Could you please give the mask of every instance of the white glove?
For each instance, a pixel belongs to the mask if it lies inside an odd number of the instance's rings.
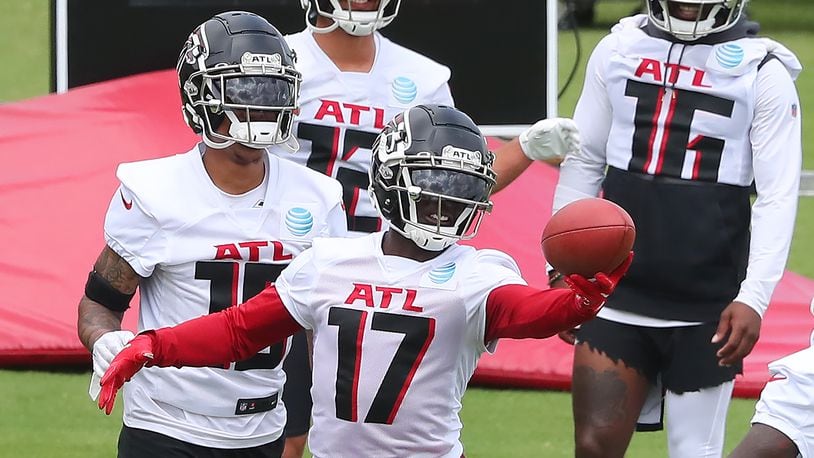
[[[124,347],[127,343],[135,337],[133,333],[125,330],[126,331],[112,331],[104,334],[93,344],[93,372],[89,389],[89,395],[94,401],[98,395],[101,388],[99,382],[114,358]]]
[[[581,145],[579,131],[574,121],[569,118],[553,118],[540,120],[520,134],[519,140],[522,151],[530,160],[545,161],[556,159],[563,159],[566,155],[579,152]]]

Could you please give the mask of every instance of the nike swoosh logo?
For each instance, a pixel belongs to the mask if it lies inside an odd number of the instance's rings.
[[[787,378],[786,376],[779,374],[772,376],[772,378],[767,382],[770,382],[782,380],[786,380]]]
[[[120,195],[124,206],[126,210],[130,210],[132,208],[132,204],[133,204],[132,200],[129,202],[126,200],[122,192],[120,190]]]

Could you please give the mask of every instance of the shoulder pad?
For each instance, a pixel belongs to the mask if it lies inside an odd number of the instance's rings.
[[[189,183],[188,177],[192,174],[188,162],[188,153],[162,158],[121,164],[117,169],[116,176],[132,197],[135,202],[147,213],[157,217],[157,213],[165,213],[160,209],[165,208],[170,213],[174,211],[173,205],[187,205],[182,197],[190,193],[184,191],[190,188],[183,183]],[[175,196],[179,198],[168,199],[168,196]]]
[[[520,269],[514,259],[502,251],[490,249],[477,250],[476,258],[479,264],[486,264],[493,265],[509,269],[519,274],[520,274]]]

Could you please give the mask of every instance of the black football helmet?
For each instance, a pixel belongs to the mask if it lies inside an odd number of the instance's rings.
[[[669,33],[682,40],[691,41],[698,39],[712,33],[720,32],[730,28],[739,20],[747,0],[647,0],[648,19],[657,27]]]
[[[374,204],[393,229],[410,239],[420,248],[431,251],[441,251],[458,240],[471,238],[476,234],[484,214],[492,209],[490,198],[496,176],[492,168],[494,156],[488,149],[485,139],[476,125],[466,114],[452,107],[435,105],[418,105],[396,116],[383,130],[374,142],[369,191]]]
[[[306,22],[308,28],[317,33],[324,33],[332,31],[339,27],[349,34],[356,36],[366,36],[390,24],[397,15],[400,7],[401,0],[379,0],[378,8],[374,11],[353,10],[353,1],[347,0],[345,9],[340,4],[340,0],[301,0],[301,6],[305,10]],[[333,21],[333,25],[326,27],[318,27],[316,23],[319,16],[327,18]]]
[[[222,149],[237,143],[254,148],[261,148],[289,141],[294,112],[298,107],[298,99],[301,76],[294,67],[295,55],[289,48],[280,32],[266,20],[253,13],[234,11],[216,15],[199,26],[190,34],[179,56],[177,67],[184,119],[195,132],[202,135],[204,142],[212,148]],[[226,118],[231,122],[227,133],[216,131]]]

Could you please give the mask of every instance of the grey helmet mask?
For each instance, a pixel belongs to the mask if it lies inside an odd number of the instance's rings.
[[[682,40],[693,41],[710,34],[724,31],[732,27],[740,18],[747,0],[647,0],[647,9],[650,22],[658,28]],[[695,13],[695,17],[691,19],[683,17],[680,13],[682,8],[690,14]]]
[[[291,129],[294,114],[297,109],[301,74],[294,68],[295,55],[288,47],[281,33],[264,19],[252,13],[238,11],[218,14],[197,27],[189,36],[179,56],[177,67],[184,119],[193,131],[202,135],[204,142],[211,148],[222,149],[237,143],[258,149],[277,144],[286,144],[293,141]],[[228,132],[217,132],[225,120],[230,122]]]
[[[350,35],[359,36],[369,35],[391,23],[397,15],[401,4],[401,0],[380,0],[377,9],[373,11],[353,10],[353,1],[347,0],[347,8],[342,8],[339,0],[301,0],[301,5],[305,12],[306,23],[309,29],[316,33],[325,33],[333,31],[338,27]],[[332,25],[325,27],[317,27],[317,20],[320,16],[332,20]]]
[[[374,204],[391,228],[411,240],[420,248],[430,251],[440,251],[458,241],[472,238],[477,232],[483,217],[492,207],[490,196],[496,179],[492,167],[494,156],[488,149],[484,138],[475,124],[467,115],[452,107],[433,105],[419,105],[409,109],[390,122],[374,142],[369,191]]]

